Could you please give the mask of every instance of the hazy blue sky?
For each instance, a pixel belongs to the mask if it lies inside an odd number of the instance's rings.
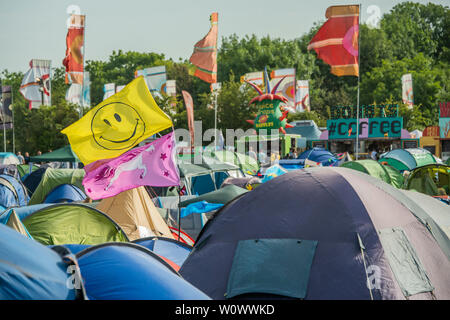
[[[355,4],[355,1],[341,1],[323,0],[319,1],[289,0],[158,0],[22,0],[12,1],[0,0],[0,70],[19,71],[26,72],[31,58],[52,59],[52,67],[61,67],[65,52],[66,21],[69,16],[66,12],[69,5],[78,5],[82,14],[86,14],[86,60],[106,59],[114,49],[164,53],[166,57],[176,60],[179,58],[188,59],[192,53],[193,45],[209,31],[209,14],[216,11],[219,13],[219,48],[221,37],[236,33],[239,37],[255,34],[259,37],[268,35],[274,38],[293,39],[298,37],[309,30],[315,21],[324,20],[325,9],[330,5],[343,4]],[[373,13],[366,10],[372,5],[378,6],[382,14],[388,12],[396,4],[403,1],[389,0],[362,1],[362,22],[366,21]],[[433,0],[435,4],[450,5],[450,0]],[[424,4],[430,1],[416,1]]]

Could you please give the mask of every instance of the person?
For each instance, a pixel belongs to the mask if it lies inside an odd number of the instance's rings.
[[[258,155],[258,159],[261,164],[265,164],[268,160],[267,154],[261,150]]]
[[[378,160],[377,156],[377,152],[375,148],[373,148],[371,154],[371,158],[376,161]]]
[[[28,152],[25,152],[24,157],[25,164],[28,164],[30,159],[30,156]]]
[[[25,159],[23,155],[22,156],[21,151],[18,151],[17,156],[17,157],[19,160],[20,164],[24,164],[25,163]]]

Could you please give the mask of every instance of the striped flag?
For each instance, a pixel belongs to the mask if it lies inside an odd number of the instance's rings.
[[[359,67],[358,63],[359,47],[358,39],[359,29],[359,5],[343,5],[341,6],[332,6],[327,9],[326,14],[327,20],[312,39],[308,46],[308,50],[314,49],[320,59],[331,66],[331,73],[337,76],[344,76],[348,75],[355,76],[359,76]]]
[[[206,82],[211,83],[217,82],[217,48],[218,26],[218,12],[212,13],[210,17],[211,25],[210,31],[208,33],[203,39],[196,43],[194,47],[194,51],[189,60],[195,67],[193,75],[201,79]]]
[[[39,106],[43,105],[51,105],[51,78],[50,74],[51,70],[51,60],[46,60],[34,59],[30,61],[30,68],[23,78],[19,91],[23,95],[25,99],[29,101],[29,109],[41,107]]]

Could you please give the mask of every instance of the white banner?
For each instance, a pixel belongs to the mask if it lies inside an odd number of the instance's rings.
[[[104,95],[103,100],[104,100],[110,97],[115,94],[115,83],[109,83],[104,85]]]
[[[42,105],[51,105],[51,60],[46,60],[34,59],[30,61],[30,68],[25,75],[23,79],[19,90],[26,100],[30,101],[29,108],[38,108]]]
[[[299,112],[310,111],[310,107],[309,86],[309,80],[297,80],[296,102],[296,111]]]
[[[165,91],[168,96],[176,96],[176,80],[167,80],[166,82]]]
[[[161,93],[165,92],[166,80],[167,82],[166,75],[166,70],[165,66],[160,66],[156,67],[147,68],[142,70],[137,70],[135,74],[135,78],[142,75],[145,79],[148,87],[152,95],[162,97]]]
[[[413,88],[412,79],[412,75],[410,74],[406,74],[402,76],[402,99],[403,103],[407,104],[409,108],[412,108],[414,103]]]

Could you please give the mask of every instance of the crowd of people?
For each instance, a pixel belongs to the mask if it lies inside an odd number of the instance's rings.
[[[30,160],[30,157],[29,152],[26,152],[22,155],[21,151],[18,151],[16,155],[20,162],[20,164],[28,164]],[[38,151],[36,155],[38,156],[42,155],[42,152],[40,151]],[[48,151],[51,152],[51,151],[52,150]]]

